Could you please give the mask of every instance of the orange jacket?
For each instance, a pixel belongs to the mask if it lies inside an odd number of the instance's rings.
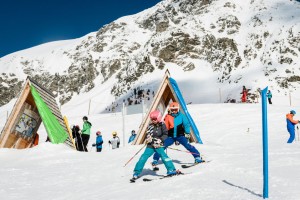
[[[165,124],[167,128],[167,130],[169,130],[173,128],[174,128],[174,117],[168,114],[168,116],[167,114],[164,120]]]
[[[295,120],[293,119],[293,115],[291,114],[286,114],[286,118],[291,122],[294,124],[296,124],[300,121],[299,120]]]

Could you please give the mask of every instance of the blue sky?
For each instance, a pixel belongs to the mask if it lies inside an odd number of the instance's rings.
[[[91,32],[99,30],[102,26],[111,22],[123,16],[137,13],[153,6],[162,0],[8,0],[1,2],[0,9],[0,58],[16,51],[28,48],[44,43],[52,41],[77,38],[85,35]]]

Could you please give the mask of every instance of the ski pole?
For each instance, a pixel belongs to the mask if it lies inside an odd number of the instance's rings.
[[[179,151],[192,154],[197,155],[201,156],[199,155],[201,154],[190,152],[191,151],[186,151],[174,148],[170,147],[166,147],[169,148],[173,150]]]
[[[299,127],[297,125],[297,130],[298,140],[299,142]]]
[[[145,147],[146,147],[147,144],[144,144],[141,149],[138,150],[133,157],[130,158],[123,167],[125,167],[137,154]]]

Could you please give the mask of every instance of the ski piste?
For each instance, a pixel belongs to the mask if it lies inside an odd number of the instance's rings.
[[[210,161],[211,160],[207,161],[204,161],[199,163],[195,163],[188,165],[184,164],[180,166],[183,168],[189,168],[200,164],[209,163]]]

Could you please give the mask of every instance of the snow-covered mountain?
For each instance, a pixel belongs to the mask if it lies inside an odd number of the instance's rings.
[[[237,99],[242,85],[246,85],[253,93],[259,87],[267,85],[276,92],[286,95],[289,91],[299,89],[300,53],[300,5],[299,1],[273,0],[230,0],[226,1],[216,0],[164,0],[153,7],[134,15],[123,17],[103,27],[98,31],[74,40],[60,41],[48,43],[10,54],[0,59],[0,105],[6,104],[17,95],[25,78],[29,76],[56,93],[61,104],[65,104],[81,94],[97,90],[96,94],[102,99],[122,101],[128,97],[128,92],[138,86],[157,85],[157,80],[167,68],[175,73],[181,84],[186,84],[197,89],[191,93],[209,89],[215,94],[220,87],[222,91],[222,101],[231,98]],[[202,100],[191,95],[189,101],[200,103],[214,98],[206,98]],[[147,83],[143,82],[145,76],[152,76],[154,80]],[[188,79],[180,80],[187,75]]]

